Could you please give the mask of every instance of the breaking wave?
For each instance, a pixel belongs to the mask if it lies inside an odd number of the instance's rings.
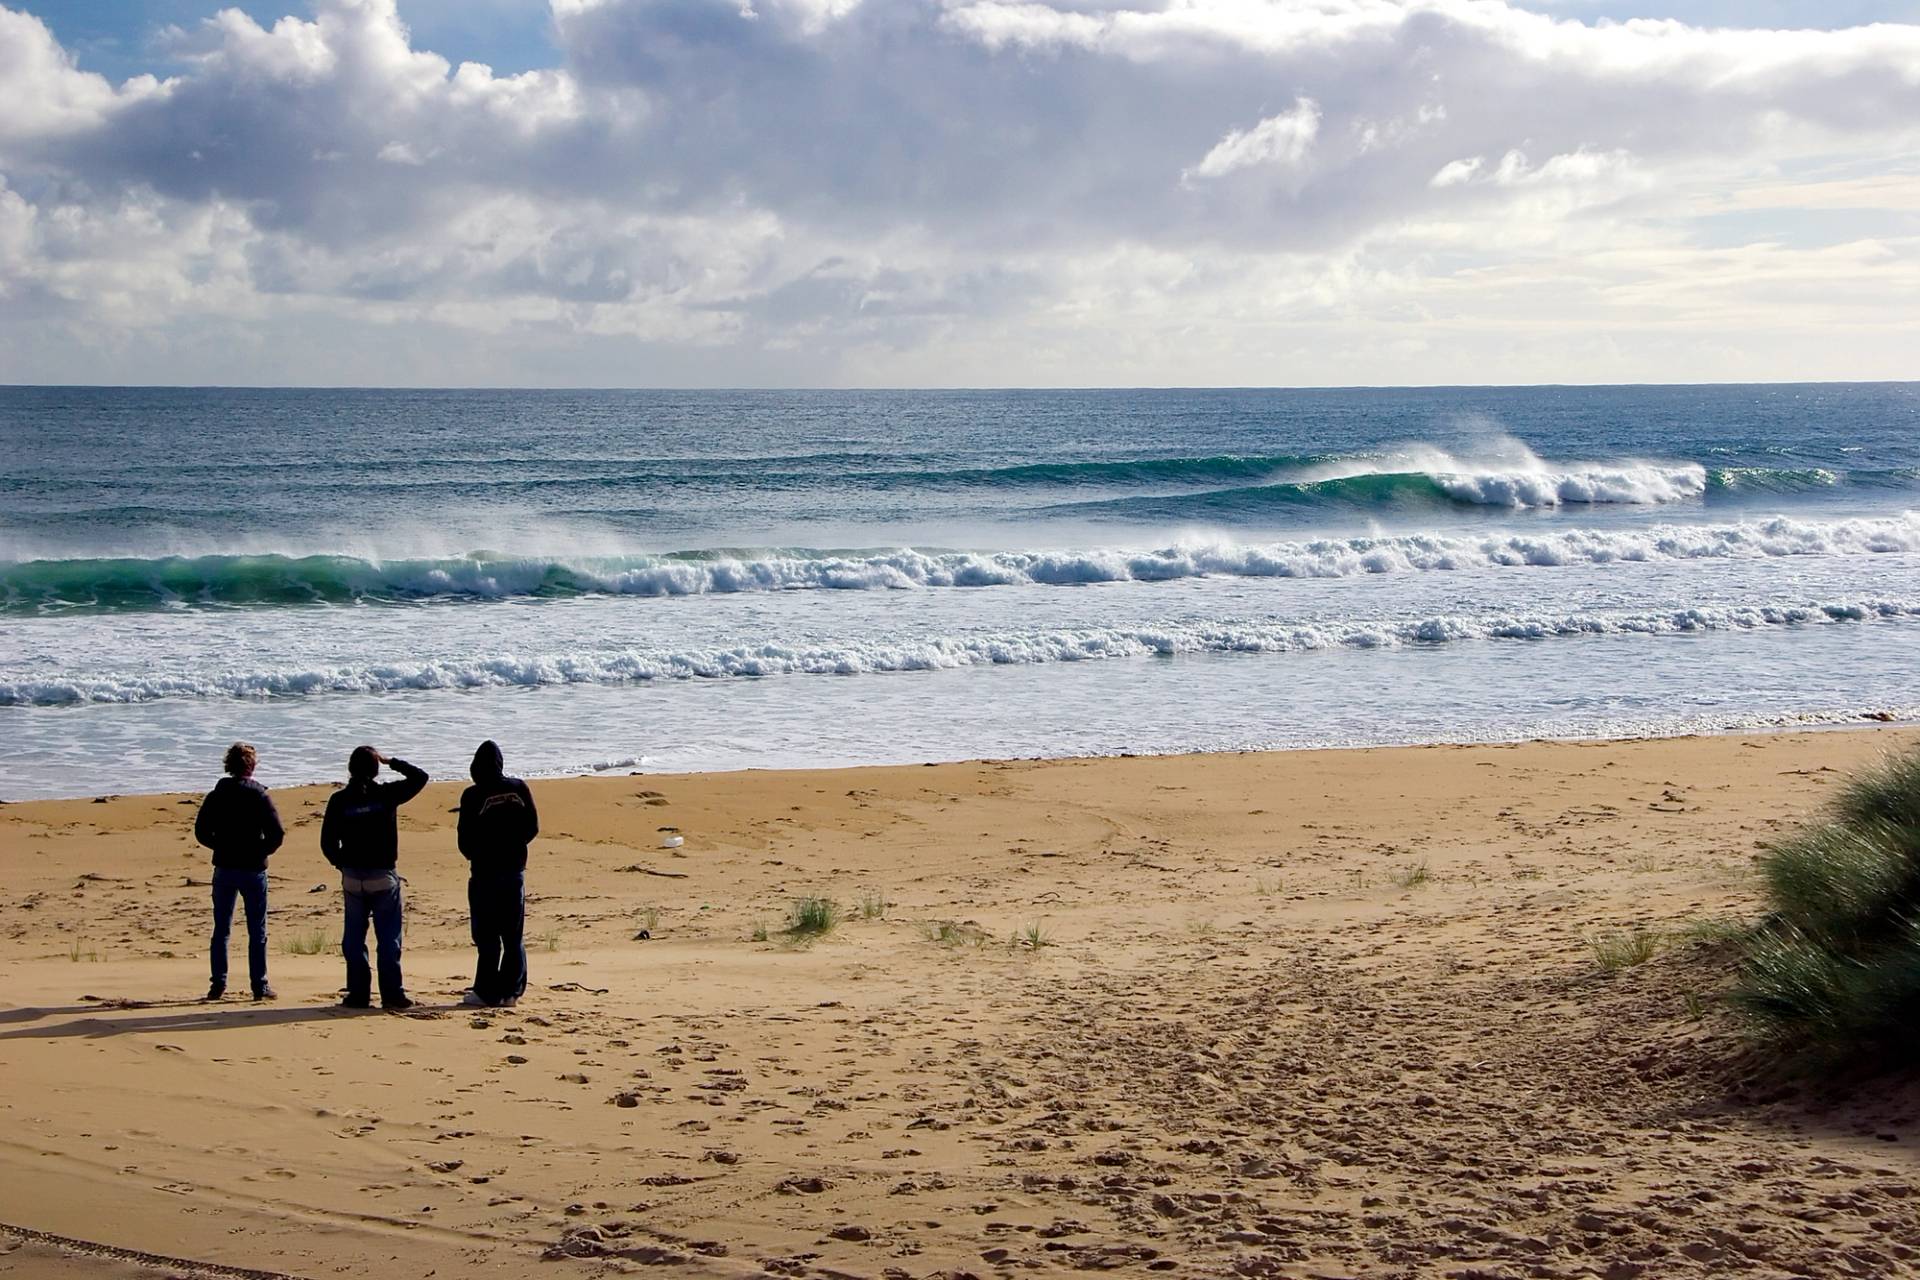
[[[806,645],[768,644],[673,651],[640,648],[447,659],[419,664],[387,664],[183,675],[56,677],[0,683],[0,706],[146,702],[171,698],[274,698],[329,694],[579,684],[629,684],[649,681],[908,672],[1009,664],[1041,664],[1211,653],[1276,653],[1338,649],[1375,649],[1472,641],[1531,640],[1616,635],[1650,636],[1920,618],[1920,600],[1873,599],[1816,603],[1777,603],[1655,611],[1464,615],[1309,624],[1267,621],[1042,630],[857,643]]]
[[[1451,506],[1522,510],[1587,505],[1660,505],[1698,499],[1786,496],[1849,487],[1892,489],[1914,486],[1920,475],[1905,469],[1845,473],[1826,469],[1706,468],[1694,463],[1669,466],[1599,466],[1569,469],[1523,470],[1372,472],[1313,480],[1287,480],[1177,494],[1143,495],[1055,504],[1050,513],[1160,520],[1222,519],[1325,508],[1353,513],[1411,511]]]
[[[674,596],[766,591],[911,589],[1150,582],[1196,577],[1307,578],[1671,560],[1869,555],[1920,551],[1920,511],[1895,516],[1832,521],[1804,521],[1783,517],[1716,525],[1662,525],[1631,529],[1572,529],[1482,536],[1430,533],[1253,544],[1195,539],[1160,548],[978,552],[927,550],[708,552],[579,558],[478,553],[465,557],[384,561],[325,555],[294,557],[268,555],[52,560],[0,563],[0,609],[14,612],[69,609],[131,610],[186,606],[260,606],[368,602],[478,601],[587,595]]]
[[[1559,471],[1375,472],[1304,481],[1285,481],[1183,494],[1137,496],[1054,505],[1050,510],[1057,514],[1110,515],[1160,520],[1232,517],[1285,509],[1318,507],[1359,511],[1465,506],[1519,509],[1608,504],[1656,505],[1701,497],[1709,487],[1709,472],[1696,464],[1668,467],[1601,467]]]

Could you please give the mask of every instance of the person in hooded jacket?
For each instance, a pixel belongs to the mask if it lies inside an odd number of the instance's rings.
[[[457,829],[459,850],[470,863],[469,898],[472,937],[478,953],[474,985],[463,1001],[469,1005],[512,1006],[524,993],[527,981],[527,958],[524,943],[525,901],[524,877],[528,846],[538,833],[538,815],[530,790],[522,779],[505,775],[502,750],[490,739],[477,748],[470,771],[474,783],[462,795]]]
[[[206,1000],[219,1000],[224,994],[228,971],[228,946],[236,896],[244,902],[247,928],[249,974],[254,1000],[272,1000],[276,996],[267,975],[267,859],[283,844],[284,828],[266,788],[252,778],[258,759],[253,745],[237,741],[228,748],[223,763],[226,774],[203,800],[193,829],[198,842],[212,850],[212,886],[213,926],[210,951],[211,979]]]
[[[319,838],[325,858],[341,873],[345,915],[342,948],[348,974],[344,1008],[369,1008],[373,973],[368,963],[365,939],[370,920],[375,934],[382,1007],[404,1011],[414,1003],[405,992],[401,967],[403,924],[402,881],[397,872],[397,809],[418,795],[429,779],[426,771],[364,745],[354,749],[348,760],[349,782],[329,798]],[[383,783],[375,781],[383,764],[402,775],[400,780]]]

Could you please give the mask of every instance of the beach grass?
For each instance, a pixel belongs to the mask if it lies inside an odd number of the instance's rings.
[[[322,954],[327,948],[327,935],[319,929],[312,929],[284,939],[282,943],[282,950],[288,954],[306,956]]]
[[[1799,833],[1768,848],[1759,861],[1771,912],[1745,940],[1731,1003],[1761,1035],[1818,1051],[1841,1052],[1873,1047],[1910,1051],[1920,1047],[1920,820],[1920,751],[1865,769],[1831,802],[1822,818]]]
[[[1920,858],[1920,750],[1902,756],[1890,757],[1856,776],[1837,797],[1831,815],[1835,822],[1854,828],[1864,828],[1881,824],[1898,835],[1910,854]]]
[[[1657,953],[1664,938],[1659,931],[1640,927],[1629,930],[1621,930],[1595,935],[1586,940],[1601,971],[1609,974],[1646,963]]]
[[[1744,941],[1752,932],[1750,925],[1737,919],[1717,917],[1686,922],[1675,931],[1676,938],[1680,941],[1708,948],[1719,947]]]
[[[1836,823],[1816,828],[1771,848],[1761,859],[1761,872],[1776,915],[1806,933],[1840,944],[1864,942],[1893,925],[1891,914],[1900,910],[1911,896],[1915,867],[1898,829],[1876,818],[1860,824]]]
[[[1420,862],[1408,867],[1389,873],[1389,879],[1395,886],[1403,890],[1408,890],[1422,886],[1432,882],[1434,878],[1426,862]]]
[[[841,913],[839,906],[831,899],[810,896],[795,899],[790,905],[785,933],[791,940],[815,939],[830,932],[840,923]]]
[[[934,921],[921,925],[921,935],[928,940],[948,947],[981,947],[990,940],[990,935],[976,926],[952,921]]]

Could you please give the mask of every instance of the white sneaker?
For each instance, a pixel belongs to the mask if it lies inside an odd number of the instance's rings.
[[[462,994],[461,1005],[469,1007],[486,1007],[488,1002],[471,989]]]
[[[507,997],[499,1002],[497,1007],[511,1008],[517,1005],[519,997]]]

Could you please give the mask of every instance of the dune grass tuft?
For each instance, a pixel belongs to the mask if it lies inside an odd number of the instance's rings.
[[[324,932],[318,929],[312,929],[283,940],[282,948],[287,954],[306,956],[322,954],[327,948],[328,939]]]
[[[935,921],[921,925],[921,934],[928,940],[947,947],[983,947],[990,939],[990,935],[976,926],[952,921]]]
[[[1658,931],[1638,927],[1631,930],[1609,932],[1590,937],[1587,941],[1602,972],[1611,973],[1646,963],[1657,953],[1663,938]]]
[[[1777,915],[1805,932],[1842,944],[1866,943],[1898,926],[1895,917],[1911,905],[1916,867],[1899,831],[1883,821],[1871,820],[1861,824],[1836,824],[1814,829],[1771,848],[1761,859],[1761,873]]]
[[[840,908],[832,900],[819,897],[803,897],[794,900],[790,907],[785,933],[789,938],[797,940],[822,936],[832,931],[840,921]]]
[[[1406,868],[1389,873],[1389,879],[1394,885],[1403,890],[1409,890],[1432,882],[1434,878],[1426,862],[1420,862]]]
[[[1050,933],[1038,922],[1034,922],[1015,932],[1012,938],[1012,945],[1016,948],[1024,948],[1033,952],[1054,945]]]
[[[1909,855],[1920,857],[1920,750],[1901,756],[1890,757],[1858,774],[1843,790],[1834,803],[1831,817],[1836,823],[1850,827],[1863,828],[1878,825],[1896,834]]]
[[[1743,942],[1739,977],[1730,996],[1732,1004],[1762,1035],[1812,1050],[1834,1052],[1876,1047],[1906,1052],[1920,1049],[1920,751],[1863,770],[1831,803],[1822,821],[1769,848],[1759,864],[1772,912]]]
[[[885,917],[888,904],[883,893],[869,892],[863,895],[859,904],[859,912],[862,919],[868,920],[881,919]]]

